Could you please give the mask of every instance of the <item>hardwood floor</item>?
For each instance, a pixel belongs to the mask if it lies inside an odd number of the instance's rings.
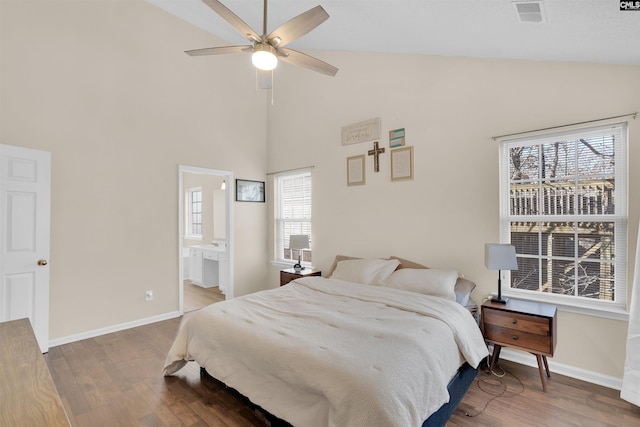
[[[225,295],[221,293],[218,287],[206,288],[193,284],[190,280],[184,280],[184,313],[198,309],[210,304],[225,300]]]
[[[0,375],[0,425],[5,426],[56,427],[68,427],[69,423],[62,403],[40,349],[33,329],[29,319],[24,318],[15,320],[0,322]]]
[[[269,423],[241,399],[216,381],[200,375],[199,368],[195,363],[190,363],[173,377],[162,377],[163,363],[182,319],[173,319],[157,323],[51,348],[45,358],[72,425],[79,427],[86,426],[265,426]],[[550,426],[640,426],[640,409],[618,398],[620,392],[552,373],[548,383],[548,393],[542,392],[537,369],[502,360],[500,364],[507,372],[502,379],[481,371],[447,425],[448,427],[461,426]]]

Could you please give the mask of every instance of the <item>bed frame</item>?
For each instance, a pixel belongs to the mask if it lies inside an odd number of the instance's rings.
[[[473,368],[466,362],[465,362],[450,381],[447,387],[450,397],[449,402],[440,407],[440,409],[431,415],[422,425],[422,427],[436,427],[445,426],[450,417],[453,413],[478,374],[478,370]]]
[[[450,397],[449,402],[440,407],[440,409],[431,415],[422,425],[422,427],[444,427],[471,385],[476,377],[478,371],[465,362],[459,369],[449,383],[447,387]],[[244,402],[256,412],[266,419],[272,427],[292,427],[289,423],[272,415],[267,411],[252,402],[247,398],[236,390],[228,386],[209,374],[202,366],[200,370],[201,375],[218,383]]]

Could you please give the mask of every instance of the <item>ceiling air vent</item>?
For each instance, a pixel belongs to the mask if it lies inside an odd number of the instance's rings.
[[[517,16],[520,23],[541,23],[545,22],[545,18],[543,8],[542,1],[524,1],[522,2],[513,2],[514,7],[516,11]]]

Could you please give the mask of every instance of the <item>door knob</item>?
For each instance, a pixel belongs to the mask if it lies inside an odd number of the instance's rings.
[[[43,259],[39,259],[41,260],[38,260],[37,264],[40,266],[46,266],[48,264],[47,260]]]

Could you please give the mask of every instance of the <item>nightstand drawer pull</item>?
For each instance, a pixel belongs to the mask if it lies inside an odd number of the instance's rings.
[[[513,319],[511,323],[513,324],[517,324],[517,319]]]
[[[518,336],[515,335],[513,336],[512,337],[513,340],[518,340]]]

